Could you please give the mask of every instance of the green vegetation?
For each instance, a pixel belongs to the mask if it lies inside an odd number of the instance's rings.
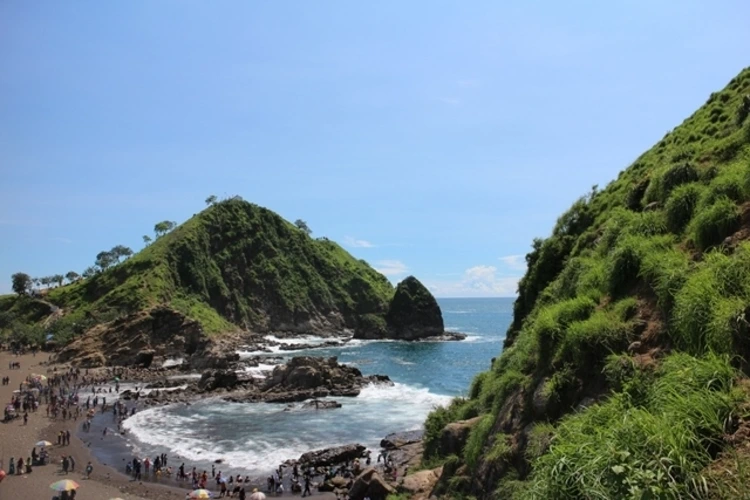
[[[731,487],[721,486],[714,462],[744,448],[744,441],[733,448],[723,438],[748,417],[749,397],[744,389],[750,357],[750,233],[748,219],[750,192],[750,67],[641,157],[603,190],[593,189],[560,217],[550,237],[533,241],[503,351],[490,370],[476,376],[467,397],[431,413],[425,425],[426,456],[433,461],[442,457],[439,442],[441,426],[467,416],[483,416],[469,437],[458,465],[440,480],[447,499],[473,494],[481,498],[630,498],[733,498],[732,492],[747,490],[750,482],[738,483],[750,459],[741,454],[734,460],[721,459],[732,478]]]
[[[98,270],[89,269],[82,273],[83,280],[70,275],[71,284],[48,289],[43,295],[45,300],[64,309],[68,323],[61,323],[59,339],[67,339],[83,328],[164,303],[200,322],[207,333],[218,333],[240,328],[262,330],[324,317],[333,312],[340,313],[346,326],[353,329],[361,328],[360,320],[370,325],[383,325],[386,312],[394,291],[388,280],[364,262],[354,258],[335,243],[325,238],[315,239],[271,211],[235,197],[218,202],[214,199],[208,208],[179,226],[167,220],[155,225],[156,240],[134,256],[128,248],[119,245],[96,256]],[[0,311],[17,311],[20,298],[3,297],[4,305]],[[28,276],[17,279],[27,289]]]

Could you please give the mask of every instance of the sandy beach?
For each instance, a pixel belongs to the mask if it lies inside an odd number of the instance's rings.
[[[183,500],[189,490],[155,483],[132,481],[121,472],[99,463],[84,443],[77,436],[76,428],[83,420],[54,420],[47,417],[44,404],[35,412],[30,412],[27,425],[19,418],[7,423],[0,423],[0,467],[7,472],[10,458],[29,457],[35,443],[41,440],[57,443],[57,434],[61,431],[71,431],[71,443],[62,447],[55,444],[49,448],[51,459],[49,465],[34,467],[31,474],[7,476],[0,484],[0,500],[9,500],[19,498],[38,500],[51,499],[54,494],[48,485],[61,479],[73,479],[81,485],[77,495],[77,500],[106,500],[112,498],[121,498],[127,500],[147,499],[156,500]],[[49,353],[27,354],[16,356],[3,350],[0,354],[0,377],[10,376],[10,384],[0,386],[0,401],[4,406],[10,402],[14,391],[27,376],[33,373],[47,374],[48,367],[44,362],[49,358]],[[63,475],[60,464],[63,455],[72,456],[75,461],[75,472]],[[90,479],[83,479],[83,471],[90,460],[94,468]],[[20,362],[20,369],[7,369],[10,361]],[[331,494],[315,494],[315,498],[326,499],[336,498]]]

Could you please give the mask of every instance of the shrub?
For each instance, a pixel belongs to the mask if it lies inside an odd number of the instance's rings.
[[[481,453],[489,437],[495,418],[492,414],[486,414],[471,430],[464,449],[464,461],[471,471],[476,470]]]
[[[705,249],[721,243],[724,239],[735,231],[739,224],[739,210],[735,203],[726,197],[722,197],[709,207],[696,215],[691,224],[689,229],[691,238],[695,245],[701,249]]]
[[[623,393],[616,394],[604,403],[590,407],[581,413],[565,418],[556,429],[555,441],[549,452],[534,460],[530,485],[521,495],[525,498],[563,499],[568,498],[666,498],[701,497],[704,467],[711,461],[716,450],[721,447],[725,423],[739,402],[731,388],[736,373],[725,359],[713,356],[698,360],[685,354],[675,354],[665,359],[654,382],[646,386],[646,396],[640,405],[633,405]]]
[[[645,196],[647,202],[660,201],[665,201],[677,186],[698,180],[698,172],[690,163],[683,163],[671,167],[659,173],[654,174],[650,184],[646,191]],[[677,162],[683,160],[692,156],[692,153],[686,153],[674,156],[673,161]]]
[[[666,212],[667,224],[670,230],[676,233],[680,232],[689,224],[704,189],[700,184],[692,183],[678,187],[670,196],[666,204]]]
[[[632,285],[639,275],[641,262],[641,256],[639,251],[643,241],[640,238],[630,237],[619,243],[615,249],[611,254],[608,261],[607,279],[609,291],[614,297],[626,291],[628,287]]]
[[[569,326],[565,335],[555,356],[555,364],[560,365],[566,363],[575,363],[581,373],[589,373],[606,358],[609,353],[625,349],[628,345],[630,328],[627,322],[623,321],[613,310],[598,310],[587,320],[574,323]]]

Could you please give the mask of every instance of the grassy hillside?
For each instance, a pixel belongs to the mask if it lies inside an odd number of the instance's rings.
[[[550,237],[536,240],[526,258],[529,269],[519,285],[519,294],[502,355],[473,381],[468,396],[432,413],[426,423],[426,464],[446,463],[439,491],[449,498],[734,498],[750,483],[747,449],[737,443],[747,441],[748,394],[746,377],[750,355],[750,121],[750,69],[743,70],[723,91],[712,94],[706,104],[639,158],[602,191],[595,190],[579,200],[559,219]],[[439,438],[445,423],[480,416],[459,456],[446,457]]]
[[[291,328],[322,320],[354,329],[368,315],[384,317],[394,291],[388,280],[363,261],[357,260],[335,243],[324,238],[314,239],[270,210],[234,198],[216,203],[160,238],[129,259],[106,271],[73,284],[49,290],[46,300],[65,309],[65,317],[56,323],[55,329],[68,332],[74,324],[76,330],[159,304],[166,304],[199,321],[208,333],[217,333],[241,328],[255,330]],[[5,310],[10,310],[19,299],[5,297]]]

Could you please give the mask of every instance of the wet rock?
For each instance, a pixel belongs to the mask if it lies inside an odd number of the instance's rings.
[[[237,373],[232,370],[208,370],[202,374],[198,387],[202,390],[207,392],[221,388],[228,389],[233,389],[238,385],[239,381]]]
[[[307,401],[303,404],[301,408],[308,410],[314,410],[333,409],[342,407],[341,403],[331,400],[325,400],[321,401],[317,400],[313,400],[311,401]]]
[[[313,451],[304,454],[299,458],[298,463],[305,467],[326,467],[345,463],[363,457],[366,447],[360,444],[351,444],[348,445]]]

